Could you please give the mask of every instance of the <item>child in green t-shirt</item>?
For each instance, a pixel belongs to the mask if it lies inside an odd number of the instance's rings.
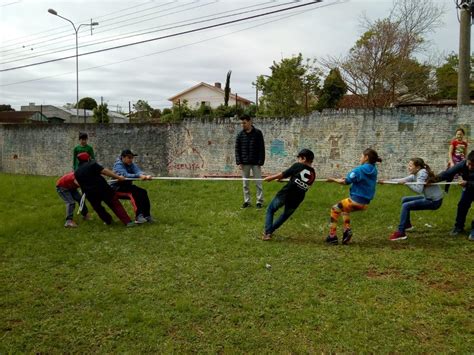
[[[75,147],[73,151],[73,170],[75,171],[77,168],[79,164],[79,159],[78,161],[77,155],[83,152],[89,153],[91,160],[95,160],[95,157],[94,152],[92,146],[88,145],[87,143],[88,139],[88,135],[84,132],[80,132],[79,135],[79,142],[80,144]]]

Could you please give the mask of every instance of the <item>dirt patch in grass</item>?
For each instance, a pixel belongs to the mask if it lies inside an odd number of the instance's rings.
[[[372,268],[368,270],[367,270],[366,274],[368,278],[373,279],[377,279],[394,277],[400,277],[401,274],[399,270],[391,268],[389,269],[381,270],[377,270]]]

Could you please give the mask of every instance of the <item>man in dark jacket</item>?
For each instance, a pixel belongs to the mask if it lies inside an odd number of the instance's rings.
[[[450,234],[456,236],[462,233],[464,229],[464,226],[468,212],[474,199],[474,150],[468,154],[467,159],[457,164],[436,176],[436,181],[452,180],[457,173],[463,178],[459,183],[463,188],[460,201],[459,200],[457,211],[455,226]],[[471,223],[471,231],[469,236],[469,240],[474,241],[474,220]]]
[[[250,206],[250,200],[249,181],[244,179],[250,178],[250,173],[252,170],[253,178],[261,179],[261,168],[264,164],[265,158],[265,149],[263,135],[261,131],[255,128],[252,124],[251,118],[247,115],[240,116],[241,123],[243,130],[236,136],[235,151],[236,163],[242,171],[243,183],[244,202],[241,208],[246,208]],[[256,198],[257,198],[256,205],[257,208],[262,208],[263,200],[263,195],[262,180],[256,182],[257,191]]]

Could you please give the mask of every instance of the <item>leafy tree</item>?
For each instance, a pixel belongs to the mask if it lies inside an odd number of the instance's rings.
[[[92,110],[98,106],[98,105],[95,99],[88,97],[86,97],[79,100],[78,107],[80,109]]]
[[[139,121],[143,120],[147,120],[152,117],[153,108],[150,106],[146,100],[138,100],[133,106],[135,113],[133,114],[133,118],[139,120]]]
[[[161,117],[162,113],[160,109],[153,109],[151,113],[151,118],[153,119],[157,119]]]
[[[109,112],[107,103],[106,103],[99,105],[93,109],[93,119],[95,123],[109,123],[109,117],[108,112]]]
[[[12,105],[0,104],[0,112],[9,111],[16,111],[10,106]]]
[[[330,71],[324,82],[318,102],[316,106],[316,110],[322,110],[326,108],[335,108],[340,100],[345,94],[347,91],[347,86],[341,76],[340,71],[336,68],[330,70]]]
[[[240,106],[234,106],[236,105],[231,106],[219,105],[214,111],[213,116],[217,118],[228,118],[233,117],[237,115],[241,115],[244,111],[244,109]]]
[[[172,110],[169,108],[164,108],[162,111],[162,115],[166,115],[172,113]]]
[[[230,93],[230,79],[232,71],[230,70],[229,70],[226,77],[226,81],[224,93],[224,106],[228,106],[229,99]]]
[[[257,88],[262,91],[262,96],[260,102],[259,112],[271,116],[291,116],[303,114],[308,111],[311,101],[314,101],[319,91],[319,87],[321,71],[314,66],[314,62],[307,61],[303,64],[303,58],[301,53],[297,56],[282,59],[280,63],[273,62],[273,64],[270,68],[272,72],[270,76],[266,76],[260,75],[257,79]]]
[[[331,58],[325,62],[327,67],[338,67],[350,92],[363,97],[367,107],[386,106],[397,101],[400,97],[400,93],[416,88],[416,92],[410,94],[428,94],[430,87],[427,74],[428,66],[420,64],[414,59],[414,55],[427,47],[424,37],[431,31],[440,25],[440,19],[443,13],[443,9],[432,0],[419,1],[405,0],[396,0],[388,18],[376,20],[374,23],[364,18],[366,31],[353,46],[347,56],[341,59]],[[423,85],[415,86],[416,82]]]
[[[458,74],[459,60],[458,55],[452,53],[445,58],[445,63],[440,66],[436,69],[436,83],[437,89],[436,93],[435,98],[442,99],[457,99],[458,79]],[[474,96],[474,56],[471,56],[471,69],[470,92],[470,97],[473,98]]]

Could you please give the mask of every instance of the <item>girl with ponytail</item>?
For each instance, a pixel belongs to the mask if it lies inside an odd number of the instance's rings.
[[[444,195],[439,185],[428,185],[435,182],[435,175],[429,166],[420,158],[413,158],[409,161],[407,169],[410,175],[403,178],[390,180],[390,182],[396,182],[400,184],[405,184],[409,182],[413,182],[417,183],[406,185],[412,190],[421,195],[415,196],[406,196],[402,198],[402,203],[400,219],[400,223],[397,231],[393,232],[389,239],[391,241],[407,239],[406,231],[413,229],[410,218],[410,211],[415,210],[436,210],[441,207]],[[384,183],[384,180],[380,180],[379,183]]]

